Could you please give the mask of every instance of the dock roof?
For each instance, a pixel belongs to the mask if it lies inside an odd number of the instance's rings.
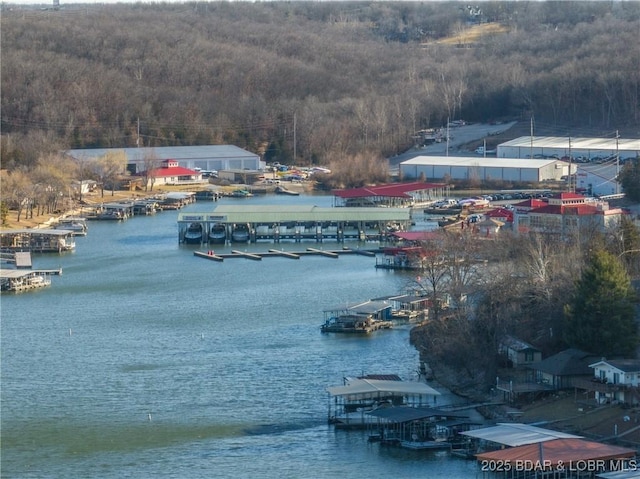
[[[511,447],[540,443],[561,438],[580,438],[580,436],[570,434],[520,423],[502,423],[495,426],[486,428],[463,432],[461,434],[478,439],[480,439]]]
[[[333,194],[338,197],[345,198],[382,197],[392,197],[411,198],[410,193],[418,191],[435,189],[447,186],[443,183],[435,183],[411,182],[409,183],[404,183],[390,184],[349,189],[334,190]]]
[[[401,395],[412,395],[416,396],[421,395],[441,395],[438,391],[423,383],[410,381],[394,381],[363,379],[358,379],[350,381],[347,385],[329,387],[327,390],[331,396],[341,396],[350,399],[355,399],[374,398],[384,394]]]
[[[569,438],[565,439],[556,439],[539,444],[531,444],[500,450],[482,453],[476,455],[478,461],[494,461],[509,464],[548,464],[552,467],[559,467],[570,464],[576,464],[581,461],[587,462],[591,461],[630,458],[635,457],[635,450],[576,438]]]
[[[263,223],[314,222],[367,221],[410,221],[410,210],[406,208],[347,207],[320,207],[309,205],[290,205],[286,206],[276,205],[218,205],[211,212],[195,213],[179,213],[178,222],[193,221],[215,221],[231,223]]]

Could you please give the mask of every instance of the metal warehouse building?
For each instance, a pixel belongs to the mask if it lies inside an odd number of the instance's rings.
[[[146,169],[145,160],[152,159],[157,161],[158,165],[164,160],[176,160],[179,166],[190,169],[199,169],[204,171],[237,170],[258,170],[264,168],[265,164],[258,155],[233,145],[205,145],[203,146],[154,147],[126,148],[80,149],[68,150],[66,154],[77,160],[90,160],[99,158],[110,152],[124,152],[127,159],[127,170],[133,174],[140,173]]]
[[[417,179],[424,175],[425,179],[440,181],[449,178],[455,180],[471,179],[484,180],[496,180],[526,182],[538,182],[548,180],[558,181],[569,174],[569,163],[562,161],[545,159],[541,160],[531,159],[501,158],[452,157],[434,156],[419,156],[400,163],[400,173],[403,180]],[[572,170],[575,174],[575,164]]]
[[[590,159],[597,157],[604,158],[611,157],[618,155],[621,159],[634,158],[640,155],[640,140],[636,139],[552,137],[538,137],[525,136],[500,144],[497,148],[497,158],[535,158],[539,156],[546,157],[556,156],[560,158],[565,157],[584,157]]]

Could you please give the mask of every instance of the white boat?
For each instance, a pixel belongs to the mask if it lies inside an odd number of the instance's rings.
[[[237,242],[248,242],[250,238],[249,230],[247,224],[239,224],[234,226],[232,233],[232,241]]]
[[[60,219],[56,225],[55,224],[55,229],[58,229],[72,231],[74,236],[85,236],[88,230],[85,218],[77,217],[68,217]]]
[[[210,243],[220,243],[222,244],[226,242],[226,228],[225,224],[221,223],[215,223],[210,229],[208,237]]]
[[[188,244],[198,244],[202,242],[203,236],[203,228],[201,223],[191,223],[187,229],[184,238],[184,242]]]

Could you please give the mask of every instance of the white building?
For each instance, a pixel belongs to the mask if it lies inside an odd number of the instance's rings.
[[[596,391],[596,400],[600,403],[615,401],[633,404],[638,402],[638,386],[640,386],[640,361],[635,359],[607,360],[603,358],[601,361],[594,363],[589,366],[594,369],[594,379],[600,382],[612,386],[601,391]]]
[[[419,156],[400,163],[400,173],[403,180],[418,179],[423,175],[425,179],[441,181],[446,178],[454,180],[498,180],[520,182],[539,182],[548,180],[559,181],[569,174],[569,163],[553,159],[486,158],[441,156]],[[574,164],[572,174],[576,172]]]
[[[497,148],[497,158],[527,158],[550,157],[555,156],[559,158],[566,157],[576,158],[581,157],[588,159],[599,158],[608,158],[618,155],[620,159],[635,158],[640,155],[640,139],[604,138],[587,138],[523,136],[501,144]]]
[[[264,168],[265,164],[258,155],[245,150],[233,145],[207,145],[203,146],[151,147],[129,148],[74,149],[64,152],[76,160],[91,160],[99,158],[110,152],[123,152],[127,159],[127,170],[132,174],[140,173],[149,167],[149,161],[153,160],[155,168],[160,166],[164,160],[175,160],[178,166],[199,171],[242,170],[259,170]]]

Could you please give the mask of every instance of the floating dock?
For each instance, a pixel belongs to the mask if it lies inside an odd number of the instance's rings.
[[[300,259],[301,256],[321,256],[333,258],[337,258],[341,255],[348,254],[354,254],[374,257],[379,250],[377,249],[353,249],[345,248],[337,250],[325,250],[314,248],[308,248],[303,251],[288,251],[271,249],[267,252],[246,252],[237,250],[233,250],[229,253],[218,254],[211,250],[205,252],[195,251],[194,256],[218,262],[222,262],[226,259],[237,258],[242,258],[260,261],[264,258],[273,257],[282,257],[292,259]]]
[[[322,207],[302,205],[218,205],[211,213],[181,213],[178,217],[179,243],[194,242],[187,232],[196,230],[202,232],[197,241],[201,244],[254,243],[262,241],[274,242],[291,241],[295,242],[312,241],[319,243],[326,240],[340,242],[349,240],[366,241],[385,241],[392,232],[408,230],[411,223],[411,210],[406,208],[350,207]]]

